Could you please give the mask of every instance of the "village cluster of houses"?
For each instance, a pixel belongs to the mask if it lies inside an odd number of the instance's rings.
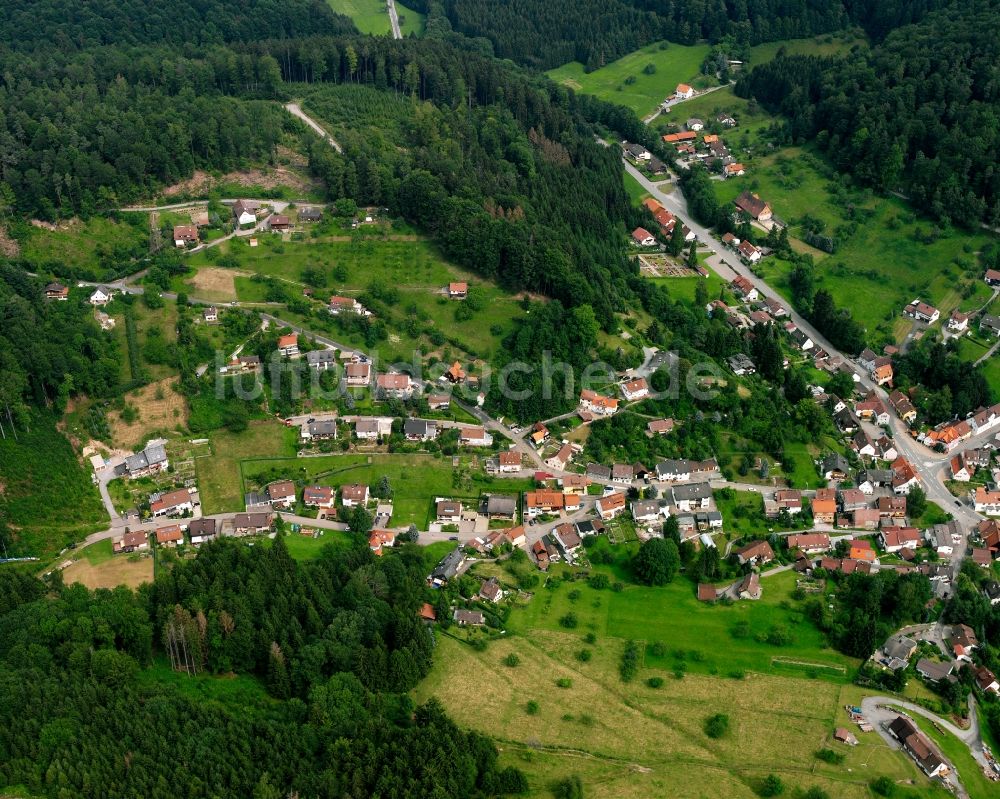
[[[278,233],[293,230],[297,224],[320,222],[323,216],[323,209],[319,207],[301,207],[290,213],[271,213],[269,205],[253,200],[239,199],[231,207],[231,216],[234,226],[243,230],[256,227],[263,220],[265,229]],[[201,231],[210,225],[210,219],[207,209],[193,209],[190,214],[190,222],[173,226],[173,243],[176,248],[189,248],[197,246],[201,240]]]
[[[696,240],[697,236],[683,221],[663,207],[659,202],[652,198],[648,198],[643,201],[643,206],[649,210],[658,224],[659,232],[665,241],[673,237],[675,226],[681,225],[683,240],[688,243]],[[656,246],[658,242],[655,236],[644,228],[639,227],[632,232],[632,240],[637,246],[646,247]],[[704,276],[708,274],[704,267],[699,267],[699,273]]]
[[[143,530],[126,530],[123,535],[112,540],[112,546],[114,554],[149,552],[152,540],[158,547],[173,548],[186,543],[195,547],[224,535],[238,537],[266,534],[272,529],[273,515],[269,512],[259,511],[250,513],[236,513],[229,522],[209,517],[188,520],[161,526],[150,532]]]

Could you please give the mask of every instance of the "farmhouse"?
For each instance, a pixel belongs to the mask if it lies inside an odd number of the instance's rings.
[[[685,131],[683,132],[679,132],[667,134],[662,137],[663,141],[668,144],[678,144],[686,142],[690,142],[693,143],[697,138],[696,132],[690,131]]]
[[[887,727],[889,733],[901,743],[903,749],[908,752],[924,773],[931,778],[948,773],[949,768],[930,740],[916,726],[909,718],[898,716]]]
[[[748,191],[744,191],[734,200],[734,204],[742,211],[749,215],[752,219],[762,222],[770,220],[773,215],[770,205],[764,201],[756,194]]]

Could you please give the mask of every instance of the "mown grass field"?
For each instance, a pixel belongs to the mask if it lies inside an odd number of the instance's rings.
[[[262,236],[260,247],[250,248],[244,241],[220,244],[218,256],[231,254],[236,260],[235,290],[240,301],[261,302],[267,298],[267,286],[247,275],[258,274],[283,280],[291,294],[301,296],[303,269],[320,269],[327,276],[326,287],[314,289],[316,298],[327,298],[333,294],[356,296],[375,284],[399,291],[399,301],[381,310],[393,338],[383,346],[408,356],[416,348],[426,354],[436,349],[426,333],[436,330],[471,354],[487,358],[524,312],[516,298],[494,284],[470,274],[445,261],[427,240],[405,234],[391,234],[393,237],[374,235],[333,235],[299,241],[282,242],[275,236]],[[468,320],[458,317],[460,302],[446,299],[440,292],[451,281],[465,281],[484,301]],[[191,266],[200,271],[183,282],[192,296],[196,296],[201,272],[220,270],[206,253],[198,253],[190,259]],[[334,267],[346,270],[346,280],[337,280]],[[362,340],[348,342],[361,347]]]
[[[874,732],[854,750],[832,742],[833,728],[847,723],[842,690],[852,663],[818,645],[795,624],[796,646],[783,652],[786,657],[819,660],[846,668],[843,676],[815,679],[802,672],[784,672],[769,667],[773,647],[735,642],[727,629],[748,616],[763,624],[779,616],[792,584],[788,575],[764,579],[764,598],[756,603],[709,607],[695,603],[692,586],[682,579],[663,589],[647,589],[629,585],[621,594],[590,589],[583,582],[537,589],[532,598],[512,611],[505,635],[480,652],[446,635],[439,635],[432,672],[413,693],[418,701],[437,696],[457,722],[493,736],[505,761],[527,772],[533,797],[549,796],[553,780],[573,774],[581,777],[588,799],[661,796],[707,799],[723,796],[751,799],[768,773],[780,775],[790,796],[817,785],[833,799],[869,798],[868,781],[883,774],[900,783],[897,797],[941,797],[907,759],[889,749]],[[629,636],[647,644],[660,634],[670,655],[657,659],[646,652],[635,680],[625,684],[619,677],[620,657]],[[704,719],[719,711],[729,715],[730,732],[715,740],[703,732]],[[816,749],[835,746],[847,757],[842,765],[829,765],[815,758]],[[567,631],[555,622],[571,608],[581,620],[577,629]],[[510,652],[519,656],[516,668],[503,664]],[[648,686],[649,677],[661,677],[661,687]],[[528,701],[537,702],[537,713],[527,712]],[[582,649],[591,653],[586,663],[577,656]],[[583,639],[588,632],[597,636],[591,644]],[[557,687],[557,680],[569,680],[569,687]],[[577,600],[569,600],[570,591],[580,591]]]
[[[906,303],[917,297],[938,307],[945,318],[952,309],[968,310],[980,307],[990,297],[974,254],[989,240],[988,235],[941,228],[933,238],[924,238],[938,227],[930,220],[919,218],[902,200],[885,198],[842,186],[834,172],[817,154],[803,148],[788,148],[775,155],[750,160],[748,175],[716,184],[719,200],[730,203],[743,189],[753,191],[772,204],[775,214],[789,224],[792,237],[804,236],[801,223],[805,215],[823,221],[827,233],[841,240],[835,254],[817,253],[817,287],[830,290],[838,304],[849,309],[868,329],[887,341],[899,335],[892,325]],[[766,258],[759,268],[765,279],[775,284],[787,298],[789,294],[787,279],[791,266],[786,262]]]
[[[388,35],[392,32],[386,4],[383,0],[326,0],[334,12],[350,17],[361,33],[377,35]],[[420,36],[423,32],[426,20],[425,15],[407,8],[396,1],[397,12],[400,18],[400,30],[404,37],[412,32]]]

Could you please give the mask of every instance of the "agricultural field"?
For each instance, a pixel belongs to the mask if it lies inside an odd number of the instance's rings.
[[[154,560],[148,555],[112,556],[112,539],[104,539],[76,553],[74,562],[61,571],[65,584],[79,583],[94,591],[99,588],[113,588],[120,585],[124,585],[134,589],[145,582],[153,582]]]
[[[833,799],[862,799],[869,796],[868,781],[884,774],[898,782],[897,797],[941,797],[906,758],[893,751],[873,732],[854,750],[832,742],[833,728],[847,723],[842,690],[855,663],[821,645],[820,634],[785,608],[795,577],[785,574],[764,579],[764,596],[759,602],[710,607],[695,602],[693,586],[683,580],[658,590],[629,585],[620,593],[554,580],[518,602],[506,625],[507,633],[480,652],[446,633],[439,636],[432,672],[413,693],[419,702],[436,696],[456,721],[495,737],[504,761],[527,772],[533,797],[549,796],[553,779],[579,775],[588,798],[662,796],[697,799],[724,796],[752,799],[766,774],[778,774],[790,795],[817,785]],[[796,641],[791,647],[776,648],[753,640],[758,630],[777,623],[789,626]],[[639,641],[642,654],[637,677],[626,684],[619,675],[621,656],[628,638]],[[704,733],[704,720],[721,710],[729,716],[729,732],[712,740]],[[847,758],[839,765],[824,764],[813,753],[822,747],[837,747]],[[580,620],[576,629],[566,630],[556,620],[572,610]],[[751,635],[739,641],[729,632],[741,621],[749,621]],[[817,664],[811,668],[776,664],[776,657]],[[651,655],[653,642],[661,640],[668,655]],[[517,655],[517,666],[505,665],[511,653]],[[606,570],[613,579],[619,576],[617,567]]]
[[[282,241],[276,236],[261,236],[261,245],[253,249],[242,241],[224,243],[214,250],[193,255],[189,262],[196,271],[176,287],[200,298],[202,287],[211,290],[206,299],[224,301],[234,296],[245,302],[266,302],[271,287],[254,275],[274,278],[292,296],[301,297],[306,286],[304,270],[321,273],[324,285],[312,288],[316,297],[325,298],[333,294],[352,296],[389,290],[399,293],[395,301],[376,308],[377,315],[387,323],[391,337],[385,347],[407,358],[415,349],[426,355],[452,345],[473,356],[487,358],[524,312],[516,298],[498,287],[446,262],[428,241],[408,233],[391,233],[385,228],[371,234],[337,235],[340,231],[317,230],[317,237],[307,240]],[[468,281],[474,303],[448,300],[441,292],[452,281]],[[334,336],[360,348],[365,342],[333,328]],[[310,327],[315,328],[317,319],[312,319]]]
[[[74,219],[62,221],[56,224],[22,225],[16,232],[22,256],[37,271],[43,273],[50,272],[60,277],[90,280],[109,280],[130,270],[121,271],[124,265],[147,254],[149,245],[148,218],[145,214],[120,213],[112,217],[94,216],[85,221]]]
[[[838,304],[849,309],[878,341],[895,339],[910,326],[892,327],[906,303],[917,297],[938,307],[945,317],[952,309],[968,310],[980,308],[990,297],[975,254],[991,237],[950,229],[938,229],[932,221],[919,218],[901,199],[883,198],[846,186],[820,155],[802,148],[788,148],[775,155],[749,160],[747,176],[716,183],[719,200],[729,202],[745,189],[755,192],[772,204],[775,214],[789,224],[792,240],[804,238],[804,223],[810,218],[823,226],[825,232],[841,242],[832,256],[815,250],[817,287],[829,290]],[[789,263],[766,258],[758,268],[761,275],[789,296],[787,279],[790,268]]]
[[[36,414],[31,418],[29,430],[19,429],[16,440],[7,428],[7,438],[0,438],[0,526],[6,524],[10,536],[6,537],[9,555],[29,555],[41,557],[59,550],[68,543],[106,526],[107,518],[97,490],[91,480],[89,470],[81,464],[71,443],[56,426],[55,420],[46,414]]]
[[[116,446],[128,449],[134,449],[150,438],[164,436],[172,431],[186,427],[188,416],[187,400],[177,390],[179,378],[166,378],[137,389],[125,395],[125,410],[111,413],[109,420],[111,426],[112,440]]]
[[[375,35],[387,35],[392,32],[386,4],[383,0],[326,0],[334,12],[350,17],[360,32]],[[406,7],[397,1],[396,6],[400,24],[400,30],[404,38],[411,33],[422,35],[426,20],[425,15]]]

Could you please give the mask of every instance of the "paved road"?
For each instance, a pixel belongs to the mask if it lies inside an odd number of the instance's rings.
[[[400,28],[398,15],[394,0],[387,0],[387,6],[390,20],[393,39],[402,39],[402,34]]]
[[[978,718],[978,710],[974,695],[970,694],[968,699],[970,714],[970,724],[968,729],[962,729],[945,719],[916,704],[893,697],[883,696],[865,697],[862,701],[862,709],[867,719],[893,748],[899,749],[899,743],[885,730],[883,725],[892,721],[901,712],[885,706],[889,705],[905,710],[905,715],[919,715],[931,721],[966,745],[977,762],[986,769],[988,764],[983,752],[983,745]],[[949,780],[955,787],[959,796],[968,797],[968,793],[962,785],[952,763],[952,773]]]
[[[283,106],[287,111],[307,124],[312,129],[323,138],[339,153],[343,152],[341,145],[317,122],[309,116],[303,111],[298,103],[291,102]],[[391,0],[390,1],[390,8],[392,5]],[[395,38],[402,38],[398,36]]]

